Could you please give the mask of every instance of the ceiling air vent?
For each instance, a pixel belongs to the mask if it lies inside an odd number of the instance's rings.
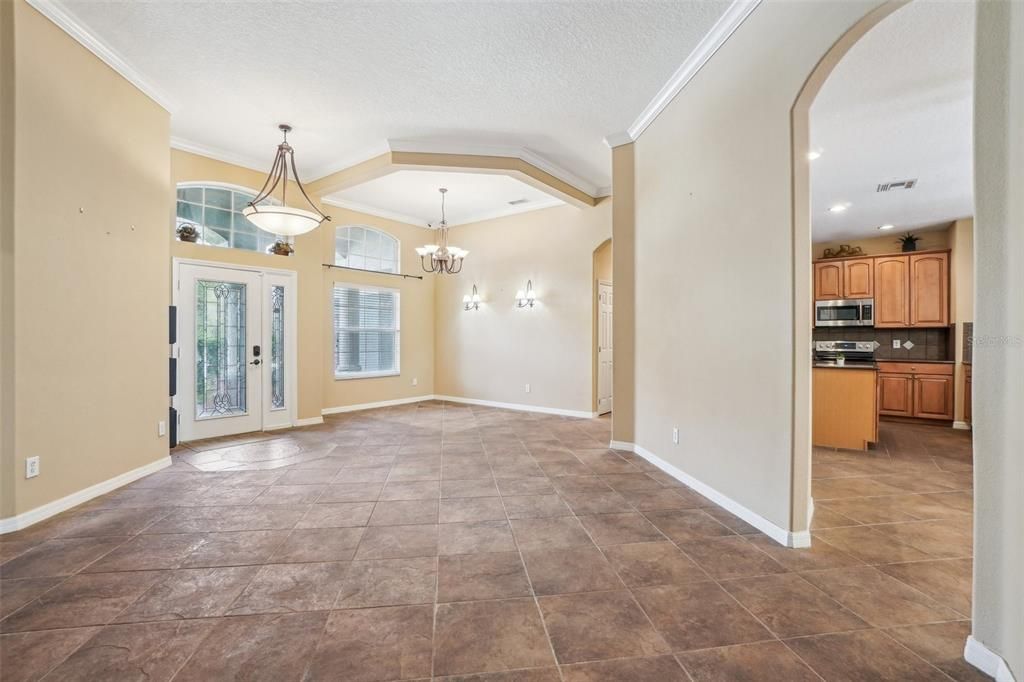
[[[909,190],[915,187],[918,179],[910,179],[908,180],[896,181],[877,185],[877,192],[887,192],[897,190]]]
[[[529,199],[525,198],[521,198],[514,200],[508,201],[508,204],[513,206],[518,205],[524,204],[529,202]]]

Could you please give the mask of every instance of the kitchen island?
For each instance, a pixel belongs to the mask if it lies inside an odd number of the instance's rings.
[[[877,381],[877,366],[873,363],[850,363],[840,366],[835,363],[825,363],[815,362],[813,369],[813,400],[812,443],[817,446],[847,449],[866,450],[869,443],[877,442],[878,436]]]

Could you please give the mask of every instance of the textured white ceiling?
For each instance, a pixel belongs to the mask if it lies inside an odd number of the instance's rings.
[[[893,233],[973,215],[972,140],[972,115],[974,2],[916,0],[888,17],[863,37],[839,63],[816,98],[811,111],[811,142],[823,155],[811,163],[813,239],[817,242],[880,235],[878,225],[895,224]],[[910,191],[875,192],[879,183],[918,178],[918,185]],[[838,203],[851,204],[844,213],[830,214],[827,208]]]
[[[264,165],[270,162],[278,136],[275,125],[283,120],[296,127],[291,137],[303,175],[312,178],[337,169],[390,138],[525,147],[597,186],[610,185],[610,154],[602,138],[628,127],[730,4],[724,0],[545,2],[316,2],[303,0],[268,2],[144,2],[121,0],[61,0],[61,6],[173,101],[172,134],[191,143],[215,149]]]
[[[440,187],[447,187],[446,212],[449,225],[457,225],[559,205],[564,202],[515,178],[502,174],[459,173],[455,172],[402,170],[369,181],[324,197],[328,202],[365,212],[424,226],[440,222]],[[527,198],[527,203],[512,205],[507,202]]]

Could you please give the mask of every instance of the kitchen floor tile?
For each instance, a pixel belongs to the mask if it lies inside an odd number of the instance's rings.
[[[244,615],[264,613],[282,613],[323,610],[331,608],[339,592],[348,567],[348,562],[329,563],[271,564],[263,566],[243,591],[227,610],[227,615]]]
[[[439,676],[549,666],[554,663],[551,650],[537,606],[532,598],[507,600],[463,602],[437,605],[434,639],[434,674]]]
[[[466,601],[531,596],[531,588],[519,552],[505,552],[503,553],[467,554],[440,557],[438,563],[438,579],[437,602]]]
[[[332,612],[306,674],[306,680],[335,679],[356,682],[371,682],[377,680],[400,680],[431,677],[433,618],[433,608],[428,605],[345,610]]]
[[[431,556],[418,558],[390,559],[352,562],[343,579],[334,605],[335,609],[433,603],[437,589],[437,560]]]
[[[778,637],[783,638],[839,632],[870,627],[865,622],[796,573],[775,575],[727,581],[720,583],[728,592]]]
[[[95,627],[52,630],[0,635],[0,661],[4,662],[2,668],[4,682],[33,682],[41,679],[93,636],[100,629]],[[9,661],[18,661],[17,665],[8,665]]]
[[[766,642],[736,645],[682,653],[678,655],[679,661],[689,674],[693,682],[760,682],[764,680],[783,680],[787,682],[819,682],[820,678],[788,648],[780,642],[770,641]]]
[[[657,657],[632,658],[565,665],[561,667],[565,682],[688,682],[688,677],[679,664],[672,656],[655,656]]]
[[[595,546],[554,550],[523,551],[523,557],[530,580],[537,595],[552,595],[579,592],[602,591],[622,589],[623,585],[601,551]]]
[[[558,662],[563,664],[597,660],[656,655],[668,653],[669,648],[664,639],[654,629],[629,592],[624,590],[615,592],[602,592],[543,597],[538,600]]]
[[[823,635],[788,640],[786,644],[826,680],[841,682],[859,682],[865,680],[899,680],[903,682],[936,681],[945,677],[937,670],[929,666],[925,661],[878,630],[865,630],[846,633]]]
[[[686,584],[634,589],[634,594],[652,622],[674,651],[685,651],[772,639],[772,634],[761,625],[749,612],[738,604],[721,586],[712,581]]]

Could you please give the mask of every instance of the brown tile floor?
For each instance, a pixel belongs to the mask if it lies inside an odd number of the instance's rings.
[[[816,451],[814,546],[808,550],[787,550],[631,454],[606,450],[610,423],[435,403],[329,417],[323,426],[210,441],[179,448],[172,467],[18,534],[0,536],[0,676],[6,681],[38,679],[147,680],[451,679],[534,682],[616,680],[981,680],[959,655],[969,628],[971,565],[971,448],[968,434],[932,427],[883,424],[881,445],[871,453]]]

